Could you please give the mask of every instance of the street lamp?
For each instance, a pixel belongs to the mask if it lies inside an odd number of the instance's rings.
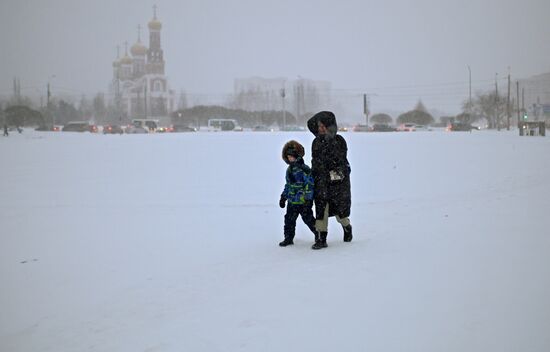
[[[283,80],[283,87],[280,91],[280,93],[282,100],[283,118],[283,130],[286,130],[286,118],[285,99],[286,94],[285,87],[285,83]]]
[[[49,108],[51,94],[50,85],[50,81],[57,76],[55,74],[48,77],[47,86],[47,105]]]
[[[469,107],[468,112],[471,116],[472,105],[472,101],[471,84],[471,70],[470,65],[468,65],[469,77]]]
[[[367,93],[363,94],[363,112],[365,116],[366,120],[366,125],[368,130],[368,126],[369,122],[368,117],[370,113],[370,108],[369,110],[370,102],[370,96],[378,96],[377,94],[371,93]]]
[[[51,113],[50,99],[51,95],[50,85],[50,81],[54,79],[57,76],[54,74],[48,77],[47,86],[47,109],[48,113]],[[52,113],[52,127],[56,126],[55,125],[55,114]]]

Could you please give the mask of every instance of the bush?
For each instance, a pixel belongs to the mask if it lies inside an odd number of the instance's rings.
[[[38,111],[32,109],[26,106],[18,105],[14,106],[11,106],[5,109],[4,113],[5,115],[5,120],[8,125],[22,126],[35,125],[35,126],[44,124],[44,120],[42,114]]]
[[[392,117],[390,115],[383,113],[379,113],[373,115],[370,120],[374,123],[385,124],[391,124],[393,121]]]
[[[430,125],[435,121],[433,117],[428,113],[424,111],[416,110],[412,110],[402,114],[398,117],[397,122],[401,124],[404,123],[413,123],[419,125]]]

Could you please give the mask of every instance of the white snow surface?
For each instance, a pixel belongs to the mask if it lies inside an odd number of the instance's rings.
[[[345,133],[351,166],[353,243],[343,243],[341,226],[331,217],[327,249],[311,251],[312,235],[299,218],[295,245],[281,249],[284,210],[277,207],[286,169],[280,154],[284,142],[295,138],[306,147],[306,163],[310,165],[311,133],[189,133],[146,135],[105,135],[26,132],[0,139],[0,351],[319,351],[461,351],[550,351],[550,141],[549,137],[518,137],[517,131],[457,133]]]

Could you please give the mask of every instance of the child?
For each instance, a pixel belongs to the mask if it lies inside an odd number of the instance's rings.
[[[303,162],[304,149],[301,144],[293,140],[291,140],[284,145],[282,152],[282,159],[289,165],[286,171],[286,183],[279,202],[280,207],[284,209],[286,201],[288,201],[284,227],[284,240],[278,244],[282,247],[295,244],[293,242],[295,234],[296,220],[300,214],[303,221],[315,235],[315,220],[312,209],[313,199],[313,178],[311,174],[311,169]]]

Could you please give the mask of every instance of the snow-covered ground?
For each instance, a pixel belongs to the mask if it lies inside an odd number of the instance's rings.
[[[346,133],[352,170],[352,205],[353,243],[342,243],[342,229],[331,218],[328,249],[311,251],[312,236],[300,221],[294,246],[280,249],[284,211],[277,206],[286,166],[279,156],[283,143],[294,138],[306,145],[306,162],[310,164],[311,133],[190,133],[155,135],[104,135],[26,132],[0,139],[0,351],[301,351],[500,351],[550,351],[550,138],[517,136],[517,132],[426,133]]]

